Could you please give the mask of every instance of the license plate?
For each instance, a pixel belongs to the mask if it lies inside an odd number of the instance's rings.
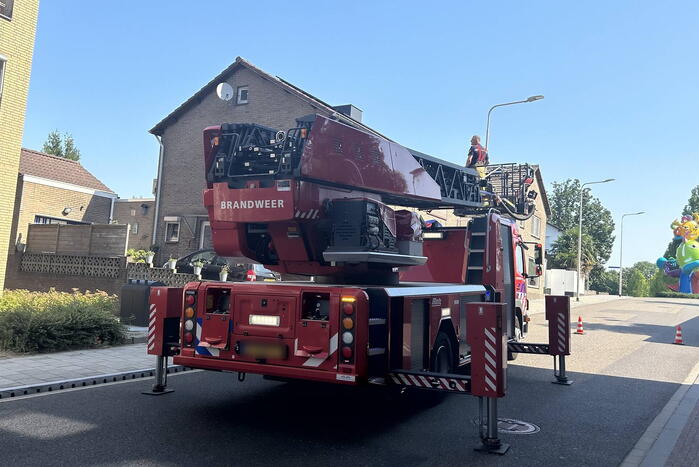
[[[243,342],[241,345],[240,354],[244,356],[259,360],[264,359],[282,360],[287,358],[288,350],[287,345],[261,343],[249,342]]]

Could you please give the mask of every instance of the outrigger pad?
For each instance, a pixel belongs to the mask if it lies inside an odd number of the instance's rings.
[[[503,455],[510,449],[510,445],[506,443],[502,443],[498,440],[492,440],[486,439],[481,441],[484,443],[481,446],[474,448],[475,451],[480,452],[486,452],[484,453]]]
[[[170,389],[164,388],[164,389],[156,391],[157,390],[152,389],[149,391],[142,391],[142,394],[145,395],[158,396],[163,395],[174,392],[174,389]]]
[[[558,379],[554,381],[551,381],[552,384],[565,385],[571,385],[575,382],[572,380],[570,380],[567,378],[563,379]]]

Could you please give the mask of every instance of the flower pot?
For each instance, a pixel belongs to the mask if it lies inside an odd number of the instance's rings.
[[[220,281],[224,282],[227,281],[228,276],[228,272],[221,272],[220,271],[219,276]]]
[[[174,271],[176,267],[176,260],[169,260],[167,264],[169,269],[173,270]]]
[[[193,268],[194,274],[198,276],[201,275],[202,266],[194,266]]]
[[[151,268],[153,265],[153,261],[154,255],[151,254],[146,257],[146,262]]]

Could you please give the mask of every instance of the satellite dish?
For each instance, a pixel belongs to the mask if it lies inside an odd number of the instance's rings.
[[[216,92],[219,98],[224,101],[228,101],[232,99],[234,94],[234,91],[231,85],[225,82],[219,83],[216,89]]]

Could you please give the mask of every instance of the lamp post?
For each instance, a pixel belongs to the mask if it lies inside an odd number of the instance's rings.
[[[623,257],[623,227],[624,217],[629,216],[640,215],[646,213],[643,211],[639,211],[641,212],[623,214],[621,219],[620,238],[620,253],[619,276],[619,290],[618,294],[620,298],[622,295],[623,271],[623,263],[622,265]]]
[[[576,301],[579,301],[580,277],[581,275],[581,250],[582,228],[583,199],[584,189],[586,185],[606,183],[616,180],[613,178],[600,181],[588,182],[581,184],[580,196],[579,219],[578,251],[577,260],[577,270],[576,293]]]
[[[486,133],[485,148],[487,151],[489,139],[489,133],[490,119],[491,113],[495,108],[505,106],[523,103],[527,103],[532,102],[543,99],[545,97],[542,95],[534,95],[536,96],[531,96],[524,100],[509,102],[495,105],[490,108],[488,112],[487,118]]]

